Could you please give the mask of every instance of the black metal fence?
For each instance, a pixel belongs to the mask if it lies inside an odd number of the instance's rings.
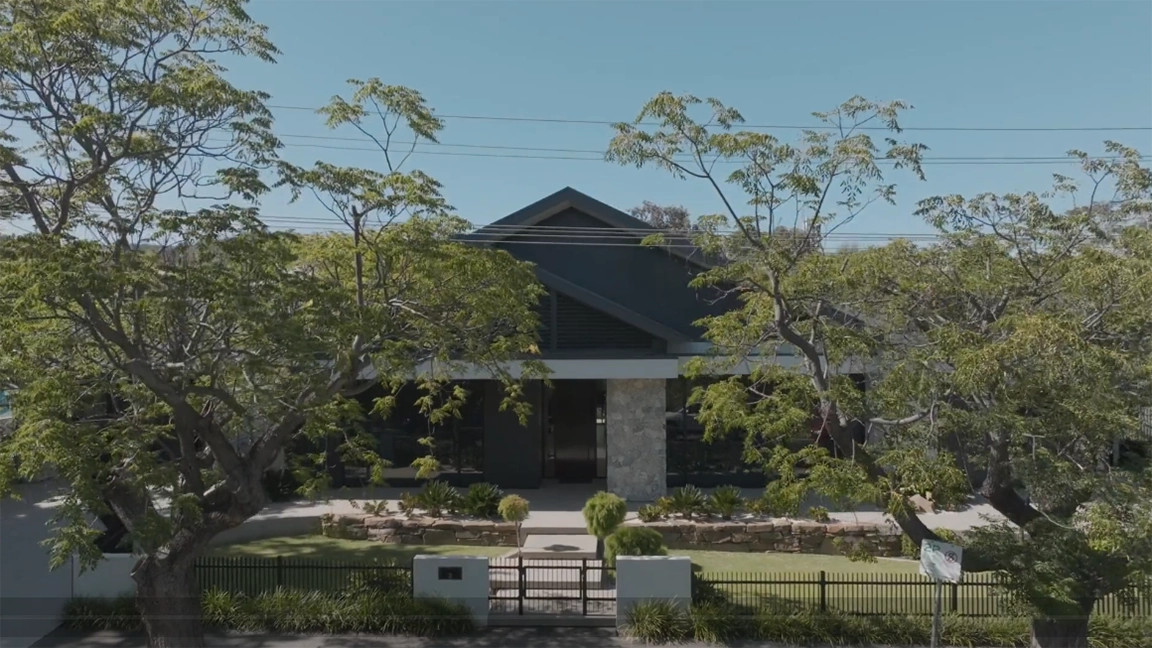
[[[697,603],[718,597],[742,607],[756,610],[791,611],[815,610],[867,615],[893,614],[906,615],[932,615],[935,601],[935,583],[919,574],[832,574],[822,571],[818,573],[700,573],[693,580],[693,598]],[[942,608],[945,612],[963,616],[986,617],[1015,615],[1019,609],[995,573],[975,573],[966,575],[960,584],[944,584]],[[1128,617],[1152,616],[1152,584],[1147,584],[1121,595],[1111,595],[1098,602],[1094,614]]]
[[[236,557],[203,557],[196,564],[197,581],[202,591],[217,589],[239,594],[256,595],[282,588],[329,592],[339,592],[362,587],[409,595],[412,591],[411,566],[383,563],[352,563],[301,559]]]
[[[607,567],[599,560],[539,560],[515,558],[489,560],[490,587],[489,594],[490,612],[497,616],[557,615],[566,616],[614,616],[616,612],[615,581],[615,570]]]

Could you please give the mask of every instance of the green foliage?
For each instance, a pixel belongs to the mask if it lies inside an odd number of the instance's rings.
[[[361,506],[361,509],[367,514],[375,516],[386,516],[390,514],[389,505],[386,500],[373,501],[364,502]]]
[[[389,634],[419,636],[456,636],[470,633],[474,629],[471,614],[464,606],[437,599],[413,599],[408,595],[370,587],[358,587],[343,593],[332,593],[283,589],[252,597],[215,590],[203,593],[201,603],[204,623],[207,627],[236,632],[298,634]],[[119,599],[74,599],[66,606],[63,622],[65,628],[90,631],[109,630],[132,631],[141,629],[141,621],[132,598]]]
[[[659,556],[666,555],[667,551],[660,533],[651,528],[627,526],[619,528],[605,540],[604,555],[604,562],[609,567],[614,567],[617,556]]]
[[[920,556],[920,545],[907,536],[901,536],[901,555],[911,559],[919,560]],[[932,530],[940,539],[951,544],[964,545],[963,538],[954,530],[943,528],[937,528]]]
[[[808,514],[815,522],[827,523],[831,521],[828,509],[821,506],[814,506],[809,508]]]
[[[629,608],[625,617],[625,625],[620,629],[623,636],[649,644],[662,645],[680,642],[689,634],[689,625],[682,609],[674,603],[666,601],[640,602]]]
[[[667,509],[669,513],[687,518],[704,514],[707,510],[708,501],[702,490],[690,484],[673,490],[667,501]]]
[[[454,513],[462,507],[463,500],[458,490],[444,481],[436,480],[426,483],[423,489],[416,497],[417,505],[432,517],[439,517],[446,513]]]
[[[733,515],[743,509],[745,502],[740,488],[732,485],[726,485],[716,488],[711,494],[709,503],[712,510],[726,520],[732,519]]]
[[[463,512],[471,516],[481,518],[490,518],[498,515],[500,502],[504,495],[503,491],[495,485],[488,483],[477,483],[469,486],[461,506]]]
[[[600,539],[604,539],[613,533],[624,521],[627,514],[627,504],[622,498],[610,492],[602,491],[593,495],[586,503],[582,511],[588,533]]]
[[[499,501],[498,512],[501,518],[508,522],[521,523],[529,516],[529,502],[521,496],[512,494],[514,495],[507,495]]]
[[[831,254],[829,234],[851,220],[860,222],[872,201],[896,201],[890,172],[902,169],[921,179],[924,145],[900,140],[905,103],[851,99],[829,112],[815,113],[825,128],[803,131],[787,142],[765,132],[741,129],[742,114],[717,100],[664,92],[649,100],[633,123],[618,124],[607,157],[621,164],[661,168],[675,177],[697,179],[716,195],[721,214],[699,219],[692,239],[706,252],[726,260],[691,281],[701,291],[741,285],[742,307],[701,321],[710,342],[725,353],[689,364],[690,375],[726,374],[752,357],[769,357],[784,350],[800,359],[799,372],[767,362],[744,377],[721,380],[693,394],[707,438],[743,434],[747,459],[775,477],[757,510],[790,516],[808,492],[823,493],[837,508],[876,503],[913,533],[911,496],[926,496],[945,509],[961,506],[972,496],[971,472],[983,473],[982,494],[1023,533],[991,529],[981,538],[966,537],[965,568],[1003,573],[1025,608],[1042,616],[1081,615],[1096,599],[1121,590],[1130,579],[1152,575],[1152,479],[1141,466],[1108,467],[1111,446],[1137,429],[1136,412],[1152,401],[1152,242],[1152,173],[1137,150],[1105,141],[1102,158],[1071,150],[1085,181],[1058,174],[1051,192],[928,197],[915,210],[938,238],[927,246],[903,241]],[[816,426],[829,435],[843,459],[834,459],[810,448],[790,450]],[[841,369],[847,362],[863,368],[866,386],[861,392]],[[881,428],[865,445],[854,440],[854,427]],[[715,175],[719,160],[731,163],[726,177]],[[1063,213],[1056,206],[1070,201],[1078,206]]]
[[[924,646],[931,641],[931,616],[869,615],[848,615],[810,611],[779,612],[746,610],[720,601],[696,602],[687,610],[668,602],[641,602],[629,610],[625,636],[650,644],[669,644],[690,641],[713,644],[742,640],[791,645],[865,645]],[[1007,648],[1024,648],[1030,645],[1030,622],[1028,618],[964,617],[946,615],[943,620],[941,639],[944,646],[995,646]],[[1093,648],[1147,648],[1152,645],[1152,623],[1145,619],[1128,619],[1109,617],[1095,617],[1090,624],[1089,645]]]
[[[402,493],[398,501],[398,508],[400,512],[406,516],[411,516],[417,511],[420,506],[419,495],[416,495],[407,492]]]
[[[651,504],[647,504],[639,506],[637,513],[638,519],[646,523],[656,522],[663,518],[665,515],[664,511],[659,506]]]

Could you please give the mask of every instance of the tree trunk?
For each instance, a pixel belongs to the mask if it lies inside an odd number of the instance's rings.
[[[1032,623],[1032,634],[1030,648],[1088,648],[1089,617],[1087,615],[1055,618],[1033,618]]]
[[[202,621],[202,612],[194,570],[196,556],[194,551],[190,556],[177,556],[170,554],[162,558],[152,556],[145,558],[133,573],[133,577],[137,584],[137,603],[148,637],[149,648],[204,648],[205,644]]]

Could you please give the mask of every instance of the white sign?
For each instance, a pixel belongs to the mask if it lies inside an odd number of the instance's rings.
[[[954,544],[926,539],[922,542],[921,549],[920,574],[938,581],[953,583],[959,583],[962,579],[962,548]]]

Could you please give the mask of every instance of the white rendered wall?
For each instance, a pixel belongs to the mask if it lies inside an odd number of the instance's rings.
[[[413,593],[416,598],[441,598],[465,605],[472,611],[475,623],[479,626],[487,625],[489,609],[489,566],[487,557],[449,556],[417,555],[413,561]],[[439,575],[442,568],[459,568],[461,576],[460,580],[442,580]]]
[[[617,626],[625,625],[629,608],[640,602],[667,601],[686,608],[690,605],[692,596],[691,559],[687,556],[621,556],[617,558],[616,571]]]

